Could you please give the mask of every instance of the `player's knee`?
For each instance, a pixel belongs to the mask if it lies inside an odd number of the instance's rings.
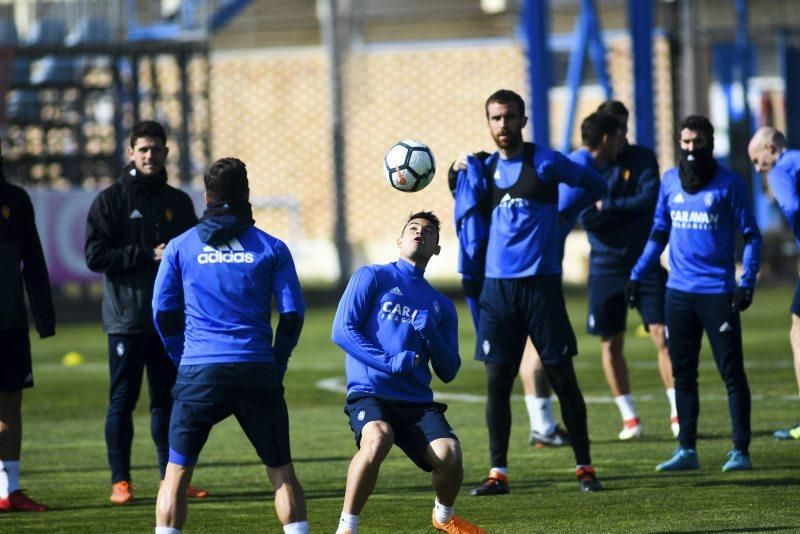
[[[372,459],[382,460],[388,453],[394,442],[394,436],[393,431],[390,425],[383,421],[374,421],[365,426],[362,432],[360,444],[360,451]]]
[[[655,323],[647,325],[651,338],[653,342],[657,349],[661,349],[666,347],[666,330],[664,324]]]
[[[429,459],[431,464],[435,471],[452,475],[456,475],[462,472],[463,464],[460,446],[458,441],[454,439],[438,439],[430,444],[430,450]]]

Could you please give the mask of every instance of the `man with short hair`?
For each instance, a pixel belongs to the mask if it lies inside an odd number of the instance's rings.
[[[207,210],[198,224],[167,244],[154,286],[153,320],[170,357],[179,366],[169,431],[169,461],[156,506],[157,534],[178,534],[183,527],[187,513],[186,491],[201,451],[213,426],[233,414],[264,463],[275,494],[275,508],[285,533],[303,534],[308,532],[304,494],[291,462],[288,419],[282,382],[289,357],[298,340],[302,326],[305,307],[292,257],[284,242],[254,227],[245,163],[235,158],[224,158],[213,163],[205,177]],[[280,316],[273,336],[271,317],[273,297]]]
[[[168,185],[165,164],[168,153],[164,128],[156,121],[142,121],[133,125],[128,153],[130,161],[117,182],[98,194],[92,204],[87,218],[85,256],[89,269],[104,274],[104,292],[102,308],[103,329],[108,335],[110,382],[109,406],[106,419],[105,436],[111,473],[112,491],[110,501],[115,504],[125,504],[133,501],[130,458],[134,431],[132,415],[138,399],[145,367],[150,395],[151,434],[156,446],[162,481],[164,476],[168,457],[168,425],[172,403],[171,390],[175,382],[176,370],[153,327],[151,308],[153,282],[167,242],[191,227],[197,222],[192,201],[187,194]],[[190,486],[187,490],[191,496],[204,497],[208,492]]]
[[[395,443],[419,468],[432,473],[432,484],[436,495],[431,524],[437,530],[454,533],[484,533],[482,528],[454,515],[454,506],[463,478],[462,454],[458,439],[444,416],[447,406],[433,401],[430,366],[443,382],[454,380],[461,363],[458,348],[457,314],[453,303],[432,287],[423,276],[431,256],[439,254],[439,220],[433,213],[423,211],[411,215],[404,225],[398,239],[399,259],[389,264],[364,266],[354,273],[339,303],[332,329],[332,340],[344,350],[348,389],[345,407],[358,449],[349,466],[344,502],[336,534],[357,534],[360,514],[376,484],[381,464]]]
[[[587,333],[601,337],[601,358],[605,376],[623,421],[623,427],[617,436],[621,440],[637,439],[642,437],[642,424],[634,405],[624,350],[627,311],[624,290],[631,269],[643,250],[648,237],[660,185],[657,163],[652,153],[641,147],[631,148],[625,139],[626,128],[617,116],[599,110],[585,118],[581,126],[583,147],[570,154],[570,158],[601,173],[608,183],[608,192],[580,215],[580,223],[586,231],[591,246],[588,283],[589,295],[587,322]],[[664,292],[667,272],[659,265],[652,269],[641,285],[639,311],[646,329],[659,340],[667,360],[663,323]]]
[[[650,229],[660,186],[660,172],[655,153],[649,148],[627,142],[629,111],[622,102],[615,100],[605,100],[596,111],[608,113],[615,117],[620,124],[623,138],[623,147],[616,160],[625,185],[622,189],[622,194],[617,198],[608,198],[601,202],[599,210],[620,215],[626,214],[640,224],[643,235],[637,232],[636,247],[639,251],[630,258],[630,262],[623,275],[627,276],[633,263],[643,249]],[[678,437],[679,427],[675,397],[674,382],[665,333],[663,307],[666,287],[667,271],[657,264],[650,272],[647,284],[648,288],[642,295],[639,311],[646,330],[649,334],[657,353],[657,362],[660,376],[670,407],[670,428],[674,437]],[[636,434],[635,426],[631,434]],[[627,419],[623,413],[623,420]]]
[[[23,292],[27,292],[37,332],[42,339],[55,335],[55,317],[47,268],[35,221],[33,205],[24,189],[7,182],[3,170],[3,161],[0,155],[0,511],[24,511],[39,512],[47,510],[46,506],[31,499],[20,488],[19,478],[22,435],[22,390],[33,387],[33,378],[27,313]]]
[[[748,146],[748,152],[757,172],[761,173],[765,184],[782,211],[800,246],[800,150],[789,150],[784,135],[778,130],[772,127],[762,127],[755,133]],[[793,355],[793,363],[798,389],[800,389],[800,283],[798,283],[790,309],[791,316],[790,343]],[[776,439],[787,440],[800,440],[800,421],[793,427],[777,430],[773,435]]]
[[[482,163],[472,162],[483,167],[485,172],[475,173],[489,177],[478,183],[477,194],[488,199],[491,215],[486,253],[485,279],[481,292],[477,359],[485,363],[488,393],[486,415],[490,443],[491,467],[488,478],[470,493],[476,497],[509,493],[507,456],[511,422],[510,394],[519,367],[526,339],[530,338],[541,358],[549,380],[560,401],[562,417],[567,427],[576,462],[576,473],[581,491],[596,491],[602,488],[591,462],[585,405],[571,358],[577,354],[577,343],[567,313],[561,281],[564,228],[563,221],[573,220],[586,205],[598,199],[606,190],[606,183],[597,173],[571,161],[561,154],[523,141],[522,131],[527,121],[524,100],[514,91],[500,90],[492,94],[485,103],[487,125],[498,150]],[[562,183],[582,190],[573,203],[560,206],[559,187]]]
[[[750,207],[744,179],[718,164],[713,155],[714,129],[707,117],[692,115],[683,120],[679,127],[680,165],[666,172],[661,183],[653,227],[643,253],[632,270],[625,296],[632,307],[638,304],[641,283],[649,270],[656,266],[666,245],[670,245],[669,259],[670,267],[666,294],[665,317],[669,340],[668,348],[673,370],[680,428],[679,447],[670,459],[657,465],[656,471],[676,471],[699,469],[696,449],[699,408],[698,367],[702,336],[705,329],[715,362],[726,386],[733,431],[733,447],[722,467],[723,472],[751,469],[751,459],[749,455],[751,402],[750,391],[744,367],[740,313],[750,306],[759,265],[761,237]],[[741,278],[736,285],[735,238],[738,230],[744,241]]]

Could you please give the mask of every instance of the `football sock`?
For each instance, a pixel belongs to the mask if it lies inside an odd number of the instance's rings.
[[[632,396],[630,394],[617,396],[614,399],[622,417],[623,421],[627,421],[638,418],[636,411],[633,404]]]
[[[541,434],[546,435],[552,434],[556,428],[556,424],[552,410],[552,403],[550,397],[537,397],[533,395],[526,395],[525,400],[526,406],[529,414],[531,429]]]
[[[155,534],[181,534],[181,530],[179,529],[174,528],[165,526],[157,526],[155,529]]]
[[[441,525],[449,521],[454,514],[454,506],[446,506],[440,503],[437,498],[435,501],[434,510],[435,516],[437,520]]]
[[[308,534],[308,521],[299,521],[297,522],[291,523],[283,526],[283,530],[285,534]]]
[[[357,534],[358,525],[359,521],[359,515],[353,515],[342,512],[340,518],[339,525],[337,530],[337,534],[341,534],[349,530],[351,534]]]
[[[669,388],[665,390],[665,392],[668,398],[670,406],[670,417],[677,417],[677,410],[675,396],[675,388]]]
[[[19,489],[19,474],[20,464],[19,460],[9,461],[11,460],[0,460],[0,498],[7,498],[9,494]]]
[[[505,476],[509,475],[508,474],[508,468],[506,467],[492,467],[490,470],[490,476],[492,471],[497,472]]]

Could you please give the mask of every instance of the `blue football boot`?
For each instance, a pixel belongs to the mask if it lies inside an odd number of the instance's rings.
[[[735,471],[748,470],[752,468],[752,465],[750,455],[745,453],[742,450],[734,449],[727,453],[729,459],[722,467],[722,472]]]
[[[688,449],[678,448],[670,459],[656,466],[656,471],[675,471],[696,470],[700,468],[697,452],[692,449]]]

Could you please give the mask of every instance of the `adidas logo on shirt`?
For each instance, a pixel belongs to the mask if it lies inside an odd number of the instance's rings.
[[[216,247],[208,245],[204,246],[202,251],[197,257],[198,264],[233,263],[254,263],[255,259],[254,254],[250,252],[246,252],[238,239],[234,238],[225,243],[221,244]]]
[[[129,219],[140,219],[144,217],[138,209],[134,209],[129,215]]]
[[[679,193],[677,193],[673,199],[673,202],[677,204],[685,203],[685,200],[683,195],[680,191]]]
[[[394,287],[388,292],[399,296],[403,296],[403,294],[399,287]]]

